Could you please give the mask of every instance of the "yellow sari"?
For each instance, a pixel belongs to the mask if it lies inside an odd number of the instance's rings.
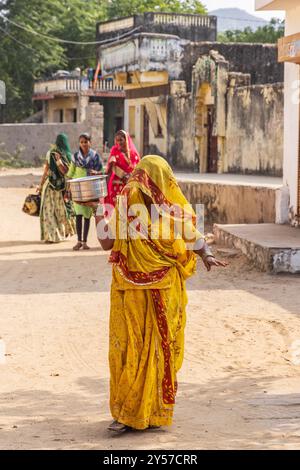
[[[128,198],[129,213],[127,222],[135,227],[135,232],[151,234],[148,238],[132,237],[133,230],[128,228],[129,235],[127,239],[116,238],[110,260],[113,264],[113,278],[111,292],[110,343],[109,359],[111,376],[110,395],[110,405],[113,418],[119,422],[136,429],[142,430],[152,426],[164,426],[172,424],[177,386],[176,374],[182,366],[184,351],[184,330],[186,322],[186,310],[187,299],[185,282],[196,270],[196,256],[193,251],[187,250],[184,236],[178,238],[175,227],[184,223],[189,226],[195,240],[203,237],[195,228],[195,213],[183,195],[167,162],[159,156],[146,156],[136,168],[122,194]],[[136,218],[135,205],[140,204],[145,208],[143,193],[150,197],[157,210],[156,228],[151,224],[148,212],[146,222],[133,225]],[[164,222],[171,222],[171,234],[167,238],[163,238]],[[115,212],[120,216],[121,210],[117,207]]]

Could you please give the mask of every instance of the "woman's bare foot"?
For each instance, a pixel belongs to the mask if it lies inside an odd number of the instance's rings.
[[[80,242],[79,242],[73,247],[73,251],[79,251],[83,246],[84,245]]]
[[[126,431],[128,428],[127,426],[123,424],[118,422],[119,421],[114,421],[109,425],[108,430],[117,434],[120,434]]]

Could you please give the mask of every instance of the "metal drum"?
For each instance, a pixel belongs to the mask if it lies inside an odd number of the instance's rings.
[[[68,182],[72,196],[72,200],[77,203],[84,202],[89,202],[96,201],[107,196],[108,192],[107,187],[107,175],[103,175],[99,176],[93,176],[70,180]]]

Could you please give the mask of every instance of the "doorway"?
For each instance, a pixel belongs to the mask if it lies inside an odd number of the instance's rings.
[[[209,83],[204,83],[200,86],[196,96],[195,107],[195,148],[196,156],[199,162],[199,169],[200,173],[216,173],[218,170],[218,138],[215,134],[214,136],[216,112],[214,98],[211,87]]]
[[[123,121],[124,121],[123,117],[119,116],[118,115],[115,119],[115,133],[116,133],[124,128]]]
[[[214,117],[214,106],[207,106],[207,173],[217,173],[218,169],[218,137],[213,135]]]
[[[115,133],[119,130],[124,128],[124,98],[118,98],[104,97],[100,99],[98,98],[91,99],[91,102],[99,102],[103,106],[104,116],[104,122],[103,143],[106,148],[110,148],[114,145],[115,137]]]

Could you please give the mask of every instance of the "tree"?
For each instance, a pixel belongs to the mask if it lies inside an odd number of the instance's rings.
[[[248,27],[243,30],[235,30],[233,31],[229,30],[225,32],[218,35],[218,40],[221,42],[229,42],[268,43],[277,43],[278,39],[284,36],[285,28],[284,21],[274,18],[270,22],[267,26],[261,27],[254,31],[249,27]]]
[[[208,13],[202,2],[198,0],[108,0],[107,5],[107,15],[109,19],[117,17],[128,16],[135,14],[154,11],[182,13],[205,14]]]
[[[34,81],[39,78],[51,76],[51,73],[59,69],[65,69],[72,70],[77,67],[95,66],[96,54],[96,45],[73,44],[69,42],[58,42],[60,40],[82,43],[95,41],[96,23],[117,16],[124,16],[147,11],[161,11],[183,13],[196,13],[205,14],[206,11],[201,1],[197,0],[49,0],[45,1],[37,0],[0,0],[0,80],[5,81],[7,90],[7,104],[1,108],[0,120],[6,122],[17,122],[22,120],[33,113],[32,94]]]
[[[6,122],[15,122],[21,120],[33,113],[32,94],[34,81],[44,76],[49,76],[52,72],[62,68],[73,69],[78,66],[86,66],[95,63],[96,51],[96,46],[73,45],[56,42],[53,38],[80,42],[95,41],[95,23],[106,18],[106,2],[95,0],[52,0],[45,2],[38,0],[1,0],[0,5],[0,79],[5,81],[7,90],[7,103],[2,110],[2,119]]]

